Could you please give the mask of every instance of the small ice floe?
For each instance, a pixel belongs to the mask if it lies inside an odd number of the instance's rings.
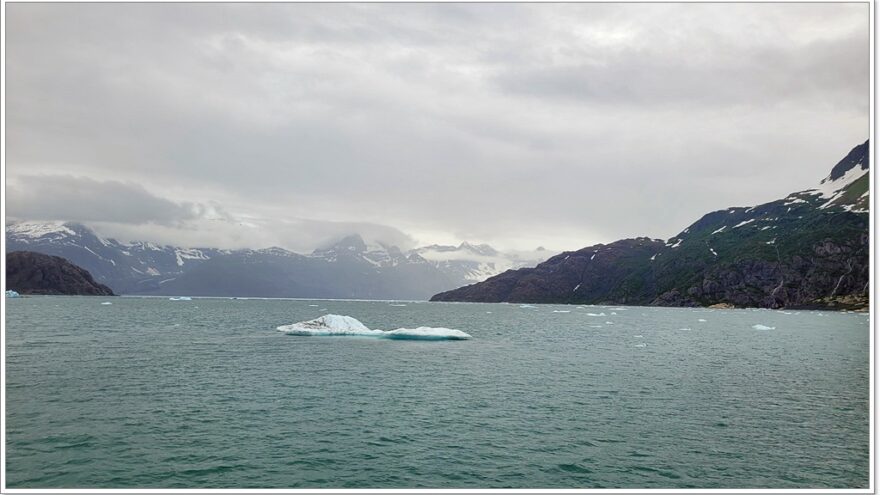
[[[8,298],[20,298],[21,296],[17,291],[13,290],[6,290],[5,293],[5,297]]]
[[[111,305],[114,303],[107,301],[99,303],[102,305]]]
[[[613,325],[614,323],[610,321],[606,321],[605,324],[608,325]]]
[[[472,338],[469,334],[456,329],[452,329],[441,327],[400,328],[388,331],[368,328],[357,319],[347,316],[328,314],[315,319],[276,327],[280,331],[291,335],[306,336],[352,336],[371,337],[400,340],[464,340]]]
[[[606,316],[604,312],[600,313],[587,313],[587,316],[596,317],[601,317]]]
[[[611,312],[610,315],[617,315],[617,313],[615,312]]]
[[[707,320],[702,318],[698,319],[698,322],[707,322]]]
[[[681,331],[691,331],[691,328],[685,327],[681,328],[678,329]]]
[[[570,313],[570,310],[554,310],[551,312],[556,313]]]
[[[316,304],[310,304],[307,306],[312,307],[318,307],[318,305]]]
[[[190,301],[193,299],[190,297],[185,296],[182,296],[178,297],[170,297],[169,300],[172,301]]]
[[[389,306],[396,307],[405,307],[408,305],[404,304],[389,304]]]
[[[643,335],[635,335],[634,338],[644,338]]]
[[[775,330],[776,328],[777,327],[772,327],[760,324],[756,324],[752,326],[753,329],[758,330]]]
[[[518,307],[526,309],[532,308],[536,308],[536,306],[527,304],[523,304]]]
[[[645,343],[638,343],[633,346],[636,347],[642,348],[647,346],[647,344]]]
[[[492,314],[492,312],[490,311],[486,311],[486,314]]]

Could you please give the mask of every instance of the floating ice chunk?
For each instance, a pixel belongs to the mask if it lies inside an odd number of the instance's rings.
[[[610,321],[606,321],[605,324],[608,325],[613,325],[614,323]]]
[[[312,307],[318,307],[318,305],[316,304],[310,304],[307,306]]]
[[[190,301],[193,299],[190,297],[185,296],[182,296],[178,297],[170,297],[169,300],[172,301]]]
[[[389,304],[389,306],[396,307],[405,307],[408,305],[404,304]]]
[[[518,307],[523,308],[536,308],[534,307],[536,306],[527,304],[523,304]]]
[[[382,332],[382,337],[390,339],[409,340],[466,340],[471,338],[470,335],[459,330],[440,327],[420,327],[412,329],[402,328],[386,332]]]
[[[643,335],[635,335],[634,338],[644,338]]]
[[[593,313],[587,313],[587,316],[595,317],[606,316],[604,312],[600,313],[597,313],[599,314]]]
[[[107,301],[103,302],[102,301],[101,305],[111,305],[114,303]]]
[[[610,315],[617,315],[617,313],[615,312],[611,312]]]
[[[645,343],[637,343],[639,344],[635,344],[634,347],[638,347],[640,348],[645,347],[648,345]]]
[[[707,322],[707,320],[705,319],[700,318],[700,319],[697,320],[700,322]]]
[[[556,313],[570,313],[570,311],[568,310],[554,310],[551,312]]]
[[[5,293],[5,297],[8,298],[18,298],[22,296],[17,292],[18,291],[13,290],[6,290]]]
[[[380,330],[371,330],[356,319],[348,316],[329,314],[315,319],[277,327],[277,330],[294,335],[318,336],[349,335],[371,335],[375,336],[384,333]]]
[[[291,335],[308,336],[358,336],[373,337],[402,340],[460,340],[471,339],[470,335],[459,330],[440,327],[436,328],[432,327],[404,328],[388,331],[369,328],[353,317],[333,314],[328,314],[315,319],[276,327],[280,331]]]
[[[775,330],[776,327],[765,326],[765,325],[760,324],[757,324],[752,326],[752,328],[756,330]]]
[[[681,331],[691,331],[691,328],[685,327],[683,328],[678,329]]]

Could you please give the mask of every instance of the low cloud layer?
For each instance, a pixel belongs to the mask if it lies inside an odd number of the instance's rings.
[[[289,234],[265,236],[291,247],[315,247],[326,235],[369,225],[402,242],[489,242],[500,247],[571,249],[628,236],[670,237],[706,211],[770,200],[814,184],[851,148],[868,138],[869,18],[866,4],[11,4],[7,6],[7,205],[11,214],[38,216],[60,211],[142,236],[187,237],[191,244],[258,241],[254,231],[219,230],[214,226],[257,225]]]

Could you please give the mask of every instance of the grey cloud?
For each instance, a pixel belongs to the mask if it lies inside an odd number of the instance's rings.
[[[571,248],[630,235],[668,237],[708,210],[769,200],[813,185],[851,148],[868,135],[868,11],[863,4],[350,4],[9,4],[7,12],[7,174],[19,191],[8,196],[9,211],[52,209],[62,205],[19,180],[28,175],[68,175],[143,186],[172,204],[162,218],[186,215],[192,235],[153,220],[136,227],[146,234],[214,243],[274,243],[305,248],[366,224],[394,226],[425,242],[454,238],[517,247]],[[235,213],[229,221],[205,221],[193,205],[213,205]],[[233,221],[246,217],[279,234],[262,237]],[[285,227],[293,219],[311,219],[322,225]],[[70,201],[86,197],[71,190],[63,196]],[[129,211],[131,219],[158,215]]]
[[[84,177],[64,176],[26,176],[17,177],[12,184],[7,184],[8,214],[14,217],[38,220],[63,220],[83,222],[115,222],[135,224],[154,223],[170,225],[199,217],[207,213],[208,207],[187,202],[177,203],[154,195],[138,184],[115,181],[100,181]]]

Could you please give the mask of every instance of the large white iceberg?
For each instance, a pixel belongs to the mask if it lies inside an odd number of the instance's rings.
[[[314,336],[378,336],[385,333],[380,330],[371,330],[364,325],[358,320],[352,317],[332,314],[328,314],[312,320],[299,322],[288,325],[278,326],[277,330],[293,335]]]
[[[275,327],[280,331],[291,335],[308,336],[362,336],[401,340],[462,340],[471,339],[470,335],[460,330],[438,327],[399,328],[395,330],[385,331],[377,329],[370,329],[354,317],[332,314],[328,314],[315,319]]]

